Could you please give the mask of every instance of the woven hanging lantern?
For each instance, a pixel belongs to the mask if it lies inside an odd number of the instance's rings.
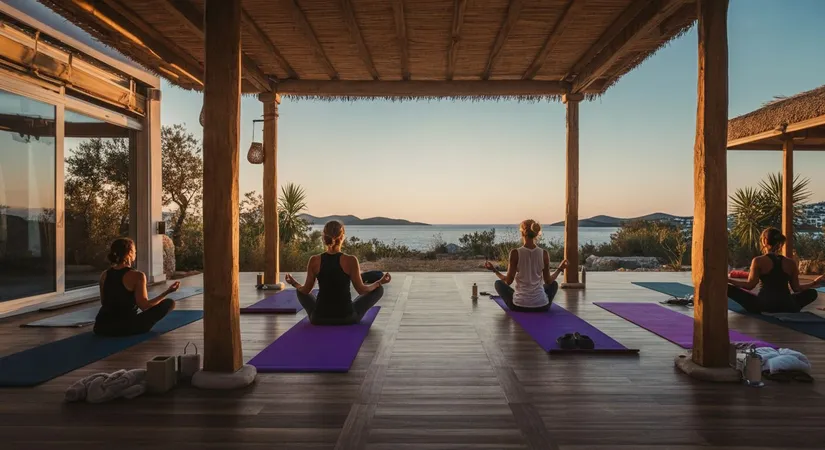
[[[202,108],[199,117],[199,122],[202,127],[204,126],[204,110],[202,106]]]
[[[255,124],[259,121],[253,121],[253,131],[252,142],[248,151],[247,157],[248,161],[252,164],[261,164],[264,162],[265,156],[263,145],[261,142],[255,142]]]

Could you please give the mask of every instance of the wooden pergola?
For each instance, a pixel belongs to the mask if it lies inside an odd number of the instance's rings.
[[[205,371],[233,373],[242,367],[238,296],[238,189],[240,96],[255,93],[264,104],[265,190],[267,282],[277,282],[277,109],[281,96],[326,100],[391,99],[489,99],[562,100],[566,106],[566,141],[567,175],[565,225],[565,256],[574,268],[578,267],[578,235],[579,102],[599,96],[658,49],[699,21],[699,71],[695,158],[695,208],[693,262],[696,291],[696,327],[693,360],[702,367],[728,366],[726,209],[727,37],[727,0],[493,0],[473,2],[466,0],[39,0],[95,36],[183,88],[204,90],[204,117]],[[564,273],[568,287],[580,287],[576,269]]]
[[[793,192],[793,152],[798,151],[825,151],[825,85],[821,87],[786,98],[776,100],[756,110],[730,120],[728,124],[728,150],[783,151],[782,233],[786,236],[785,253],[789,257],[793,256],[793,225],[794,215]]]

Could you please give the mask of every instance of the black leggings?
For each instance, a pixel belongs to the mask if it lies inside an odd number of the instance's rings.
[[[772,313],[793,313],[798,312],[803,308],[816,300],[818,295],[816,289],[808,289],[800,292],[789,294],[786,298],[766,299],[760,297],[748,291],[729,284],[727,290],[728,297],[743,307],[748,313],[759,314],[763,312]]]
[[[540,312],[549,310],[549,309],[552,304],[554,297],[557,292],[559,287],[558,283],[554,281],[550,284],[544,284],[544,290],[548,298],[549,302],[547,305],[535,308],[529,308],[520,306],[513,303],[514,289],[501,280],[497,280],[495,283],[495,289],[499,296],[503,299],[510,310],[521,312]]]
[[[153,307],[134,316],[126,320],[112,321],[99,320],[95,322],[94,329],[94,333],[98,335],[111,337],[135,335],[149,332],[156,323],[162,319],[175,308],[175,301],[171,299],[165,299]]]
[[[381,298],[383,294],[383,286],[379,286],[378,288],[368,293],[359,296],[352,300],[354,315],[349,317],[335,318],[326,318],[318,319],[312,317],[317,303],[317,299],[314,295],[297,292],[297,298],[306,311],[311,323],[315,325],[343,325],[359,323],[368,310],[374,306]],[[362,282],[366,284],[374,283],[378,281],[383,277],[383,273],[379,271],[370,271],[361,274]]]

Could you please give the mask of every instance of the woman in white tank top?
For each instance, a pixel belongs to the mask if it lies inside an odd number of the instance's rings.
[[[488,261],[484,266],[489,270],[493,271],[499,279],[495,284],[495,288],[498,294],[512,311],[533,312],[548,311],[558,288],[557,277],[567,266],[566,259],[551,275],[549,265],[549,255],[546,250],[542,249],[536,245],[536,241],[541,232],[541,225],[532,219],[521,221],[520,230],[523,243],[522,247],[510,251],[507,275],[502,274]],[[510,286],[515,280],[515,290]]]

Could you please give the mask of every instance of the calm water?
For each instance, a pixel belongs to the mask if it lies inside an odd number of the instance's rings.
[[[394,241],[415,250],[426,250],[432,247],[434,242],[439,238],[447,243],[458,244],[460,237],[466,234],[496,229],[496,241],[518,240],[518,228],[514,225],[442,225],[422,226],[410,225],[388,226],[359,226],[351,225],[346,227],[347,236],[353,236],[363,240],[377,239],[389,243]],[[584,227],[579,229],[579,244],[590,242],[597,243],[609,242],[611,233],[615,232],[618,228],[606,227]],[[545,242],[553,240],[563,242],[564,227],[543,227],[543,238]],[[324,225],[313,225],[312,230],[321,230]]]

